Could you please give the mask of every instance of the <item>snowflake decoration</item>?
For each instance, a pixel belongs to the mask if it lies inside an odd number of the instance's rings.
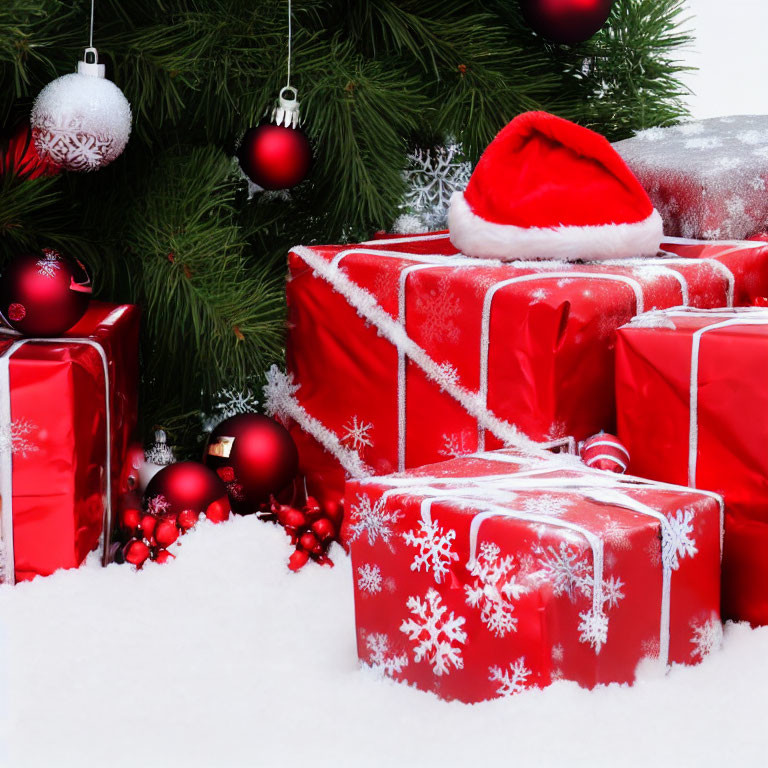
[[[111,160],[115,153],[113,147],[114,142],[112,138],[103,139],[78,128],[70,130],[45,126],[39,129],[35,129],[34,136],[36,147],[41,154],[51,157],[57,164],[65,166],[68,170],[96,170]]]
[[[149,514],[161,517],[170,510],[171,504],[164,495],[160,494],[150,498],[147,504],[147,510]]]
[[[38,427],[27,419],[23,418],[12,421],[10,425],[0,429],[0,452],[26,458],[30,453],[38,452],[39,446],[30,437],[37,434]]]
[[[37,261],[36,265],[38,268],[38,274],[51,278],[55,276],[57,271],[61,269],[60,257],[58,253],[51,249],[43,249],[44,258]]]
[[[443,434],[443,447],[439,450],[439,455],[449,458],[456,458],[468,454],[475,450],[476,444],[473,444],[472,436],[464,432],[457,434]]]
[[[608,625],[608,617],[602,610],[596,611],[592,608],[587,611],[579,614],[581,620],[578,627],[580,634],[580,642],[587,643],[592,646],[596,653],[600,652],[602,645],[607,641]]]
[[[495,543],[485,542],[481,545],[481,553],[471,568],[470,573],[475,579],[473,585],[465,585],[466,601],[469,606],[480,609],[480,619],[496,637],[504,637],[508,632],[517,630],[517,618],[513,615],[514,607],[512,601],[519,599],[526,590],[516,579],[512,573],[514,563],[512,555],[500,556],[500,548]]]
[[[511,696],[521,692],[527,687],[527,678],[533,673],[525,665],[525,661],[524,657],[520,657],[517,661],[509,664],[509,669],[503,669],[497,666],[493,666],[489,668],[489,677],[490,681],[498,683],[497,694],[503,697]]]
[[[400,517],[400,513],[386,510],[386,500],[381,498],[372,504],[370,498],[366,495],[358,495],[357,503],[351,506],[350,517],[352,523],[350,528],[352,542],[366,533],[369,545],[373,546],[380,537],[384,543],[389,543],[393,535],[392,526]]]
[[[693,512],[689,510],[677,510],[675,514],[668,513],[667,518],[669,525],[664,530],[662,545],[662,559],[664,564],[674,570],[679,569],[679,559],[688,556],[692,557],[698,552],[692,535],[694,531],[693,526]]]
[[[721,621],[714,614],[710,619],[702,623],[692,622],[691,626],[693,631],[691,642],[694,646],[691,652],[691,656],[696,659],[702,660],[716,650],[720,648],[723,636],[723,630]]]
[[[630,537],[631,529],[623,525],[615,519],[609,519],[604,529],[603,534],[605,542],[610,544],[614,549],[627,550],[631,549],[631,541]]]
[[[452,194],[465,188],[471,175],[472,164],[462,159],[462,145],[449,140],[446,146],[430,150],[421,148],[408,156],[409,167],[403,174],[408,187],[401,209],[416,214],[421,214],[421,218],[427,229],[437,229],[444,228],[447,220],[447,210]]]
[[[380,592],[382,588],[382,577],[380,568],[376,565],[372,564],[365,564],[357,569],[358,577],[357,585],[360,590],[373,594]]]
[[[390,651],[389,643],[389,639],[386,634],[376,633],[369,633],[366,638],[366,644],[368,651],[368,666],[383,675],[392,675],[396,673],[400,673],[408,664],[408,658],[406,653],[400,654],[395,654]]]
[[[250,389],[240,390],[224,388],[217,395],[217,401],[212,415],[203,417],[203,429],[207,432],[211,431],[223,421],[236,415],[256,412],[260,403]]]
[[[441,391],[445,391],[457,386],[459,377],[458,370],[452,364],[445,362],[436,367],[434,379]]]
[[[340,439],[342,443],[356,451],[360,451],[366,447],[371,447],[373,443],[370,436],[370,431],[374,428],[371,423],[359,421],[356,415],[352,417],[351,423],[349,422],[341,427],[344,431]]]
[[[621,589],[625,586],[620,578],[611,576],[606,579],[603,584],[603,603],[609,608],[613,608],[617,606],[620,600],[626,597]]]
[[[530,304],[532,305],[543,302],[547,299],[549,294],[547,290],[543,288],[538,288],[533,290],[530,294],[531,299]]]
[[[465,644],[467,636],[462,627],[466,621],[464,617],[454,615],[452,611],[446,617],[447,607],[442,604],[442,599],[435,589],[429,588],[424,600],[412,596],[408,598],[406,605],[415,618],[409,618],[401,623],[400,630],[407,635],[411,641],[415,643],[414,656],[417,663],[425,659],[431,666],[435,675],[450,674],[451,668],[462,669],[463,665],[460,644]]]
[[[592,567],[582,553],[571,549],[565,542],[561,542],[557,550],[550,546],[540,554],[539,561],[540,570],[539,577],[544,579],[551,585],[555,596],[566,594],[572,599],[579,593],[589,598],[592,593]]]
[[[419,326],[419,332],[427,346],[431,347],[442,339],[453,342],[459,341],[460,328],[455,319],[461,307],[460,301],[450,289],[450,277],[446,277],[440,279],[435,287],[429,290],[421,290],[416,297],[415,310],[421,319]]]
[[[458,560],[458,555],[452,551],[452,544],[456,536],[455,531],[451,529],[444,532],[435,520],[427,522],[419,520],[419,531],[411,530],[403,535],[404,541],[411,546],[418,547],[419,550],[411,564],[411,570],[420,572],[423,565],[426,571],[432,569],[436,583],[440,583],[444,575],[448,573],[451,562]]]
[[[551,517],[560,517],[573,507],[573,500],[559,496],[546,494],[542,494],[528,498],[524,501],[523,508],[526,513],[535,515]]]

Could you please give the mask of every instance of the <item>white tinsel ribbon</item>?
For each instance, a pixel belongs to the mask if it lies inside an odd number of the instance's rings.
[[[111,427],[111,402],[108,358],[102,345],[91,338],[21,338],[11,344],[0,356],[0,434],[7,434],[9,438],[4,444],[0,453],[0,514],[2,518],[0,528],[0,537],[2,541],[3,570],[5,583],[15,584],[15,567],[13,521],[13,475],[12,424],[10,378],[10,360],[14,353],[27,343],[81,344],[89,346],[96,350],[100,357],[104,374],[106,414],[105,420],[106,446],[105,460],[106,464],[106,494],[99,546],[102,551],[102,565],[107,565],[112,524],[112,494]],[[0,329],[1,333],[12,336],[19,336],[16,332]]]

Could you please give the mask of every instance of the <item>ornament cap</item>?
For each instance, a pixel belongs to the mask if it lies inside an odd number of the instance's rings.
[[[84,52],[83,60],[78,62],[77,73],[99,78],[105,78],[105,65],[98,63],[98,53],[96,48],[92,47],[87,47]]]
[[[283,126],[289,128],[297,128],[301,123],[297,88],[289,85],[281,89],[278,98],[278,103],[272,112],[272,122],[279,126]]]

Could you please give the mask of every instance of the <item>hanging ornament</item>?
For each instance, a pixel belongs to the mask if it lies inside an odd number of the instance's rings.
[[[290,84],[292,23],[291,16],[291,0],[288,1],[288,69],[286,86],[280,91],[276,105],[271,114],[271,121],[264,121],[258,126],[247,130],[238,149],[237,156],[242,170],[252,182],[266,190],[276,190],[289,189],[299,184],[307,177],[312,161],[312,149],[308,138],[302,129],[297,90]]]
[[[275,420],[263,415],[249,413],[237,415],[225,420],[212,431],[206,453],[205,461],[219,476],[226,486],[233,508],[240,513],[252,512],[286,488],[296,476],[298,469],[298,452],[290,433]]]
[[[162,430],[156,430],[153,444],[144,451],[144,460],[139,469],[139,483],[142,490],[146,489],[149,483],[155,475],[165,467],[176,462],[172,447],[167,444],[167,440],[166,433]]]
[[[611,12],[613,0],[520,0],[521,11],[526,21],[537,34],[555,43],[568,44],[578,44],[590,38],[601,29]]]
[[[90,280],[84,267],[79,261],[70,259],[52,249],[44,248],[41,252],[16,255],[3,271],[0,281],[0,312],[8,324],[25,335],[34,336],[57,336],[70,329],[84,314],[88,306],[92,290]]]
[[[588,467],[618,473],[626,473],[630,458],[628,451],[615,435],[601,432],[584,441],[580,446],[580,457]]]
[[[35,146],[41,157],[71,171],[92,171],[106,166],[120,155],[126,146],[131,130],[131,107],[121,90],[112,81],[105,79],[105,65],[98,63],[98,52],[93,46],[94,0],[91,0],[90,43],[77,67],[77,72],[59,77],[44,87],[35,101],[31,115],[32,134]]]
[[[18,125],[4,144],[0,154],[0,178],[7,174],[11,174],[29,179],[33,179],[43,176],[52,176],[61,172],[61,168],[47,159],[43,159],[39,154],[32,139],[31,129],[27,120]]]
[[[144,512],[151,518],[158,520],[171,520],[175,525],[180,514],[189,510],[198,515],[204,515],[215,523],[229,518],[230,506],[225,487],[214,471],[197,462],[186,461],[170,464],[160,470],[149,483],[144,494]],[[151,536],[154,531],[147,531],[143,517],[140,525],[145,534]]]

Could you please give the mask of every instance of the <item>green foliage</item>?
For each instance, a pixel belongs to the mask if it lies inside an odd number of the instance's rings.
[[[545,108],[620,139],[640,128],[671,123],[685,115],[677,52],[689,39],[680,29],[683,0],[617,0],[608,24],[591,41],[572,47],[549,44],[526,27],[515,0],[294,0],[294,84],[298,87],[306,129],[316,146],[312,178],[289,195],[249,195],[231,159],[239,136],[262,117],[285,82],[287,0],[96,0],[95,43],[134,111],[134,133],[123,157],[99,173],[26,180],[7,172],[0,180],[0,255],[50,243],[89,263],[102,298],[141,303],[144,313],[142,413],[145,431],[158,424],[172,430],[175,441],[192,447],[200,428],[199,412],[210,409],[216,391],[255,386],[268,365],[282,358],[284,260],[287,249],[296,242],[333,242],[363,238],[394,221],[403,191],[402,173],[410,147],[434,145],[449,133],[463,142],[468,156],[476,159],[501,126],[521,111]],[[52,78],[71,70],[88,42],[88,0],[4,0],[0,5],[0,129],[27,117],[33,96]]]

